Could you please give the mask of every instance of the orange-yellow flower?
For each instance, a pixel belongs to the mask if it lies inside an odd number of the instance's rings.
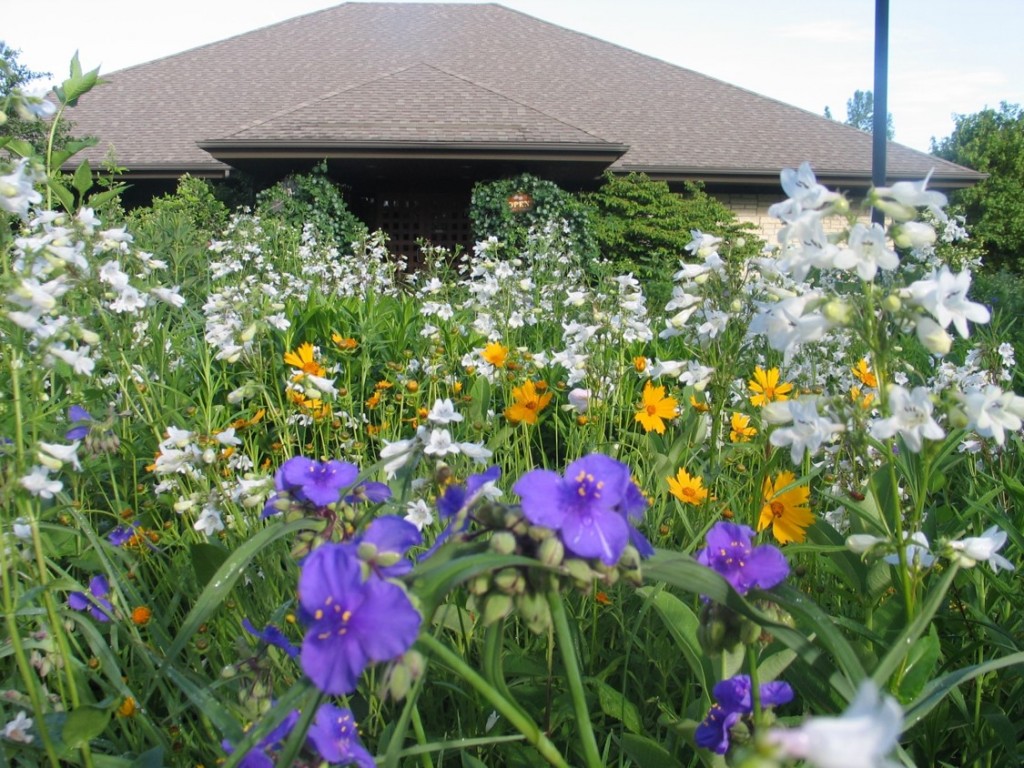
[[[642,403],[635,416],[635,421],[640,422],[646,432],[655,431],[662,435],[665,431],[664,419],[674,418],[678,412],[678,403],[674,398],[666,396],[666,388],[662,386],[654,387],[649,379],[645,384],[642,396]]]
[[[513,404],[505,408],[505,417],[515,424],[521,423],[536,424],[539,414],[548,404],[554,395],[550,392],[539,393],[536,384],[532,381],[527,381],[521,386],[512,388]]]
[[[852,401],[860,406],[864,410],[868,410],[872,405],[874,398],[874,393],[871,392],[863,393],[859,387],[853,386],[850,391],[850,397]]]
[[[806,537],[806,528],[814,522],[814,517],[809,508],[809,489],[806,485],[785,489],[794,482],[795,476],[792,472],[784,471],[772,482],[770,478],[766,478],[763,490],[764,503],[761,512],[758,525],[758,532],[771,526],[774,538],[782,544],[790,542],[803,542]]]
[[[730,440],[735,443],[744,442],[749,442],[752,437],[757,434],[757,429],[753,427],[749,426],[750,418],[748,415],[734,411],[731,416],[731,423]]]
[[[131,619],[134,624],[138,626],[144,626],[148,624],[152,616],[152,612],[150,608],[146,606],[138,606],[133,609],[131,613]]]
[[[635,356],[633,359],[633,364],[634,368],[637,373],[642,373],[647,367],[647,361],[646,357],[642,356]]]
[[[122,717],[133,717],[137,710],[137,703],[133,697],[128,696],[122,701],[117,710],[117,714]]]
[[[294,350],[284,354],[284,362],[296,368],[304,374],[308,374],[320,377],[326,377],[326,370],[315,360],[314,353],[314,348],[311,343],[307,342],[302,344]]]
[[[753,394],[750,398],[751,404],[757,407],[762,407],[773,401],[785,401],[789,399],[788,394],[793,390],[793,385],[787,382],[779,383],[780,373],[779,368],[772,368],[766,371],[759,366],[754,371],[753,378],[748,383],[748,387]]]
[[[675,478],[667,477],[670,493],[685,504],[698,506],[706,500],[708,495],[708,490],[703,487],[702,478],[698,476],[691,476],[684,468],[680,468]]]
[[[496,368],[501,368],[505,367],[507,359],[509,353],[509,349],[497,342],[490,342],[485,347],[481,355],[484,360]]]
[[[706,402],[698,401],[694,395],[690,395],[690,406],[700,413],[705,413],[710,411],[710,405]]]
[[[855,377],[868,387],[877,388],[878,384],[877,378],[871,369],[869,364],[866,358],[861,358],[858,362],[851,370]]]
[[[344,337],[335,332],[336,333],[332,333],[332,340],[337,347],[342,350],[349,351],[356,349],[358,345],[358,341],[354,338],[350,337]]]

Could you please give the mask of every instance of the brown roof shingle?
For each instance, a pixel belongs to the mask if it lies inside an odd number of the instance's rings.
[[[822,180],[870,179],[871,137],[861,131],[700,74],[494,4],[348,3],[103,76],[110,82],[89,93],[71,113],[76,132],[101,138],[88,157],[98,162],[113,145],[118,162],[132,171],[159,168],[198,171],[225,168],[199,145],[241,142],[501,143],[629,147],[611,168],[670,176],[730,179],[776,178],[779,170],[809,160]],[[934,167],[934,183],[967,184],[981,177],[973,171],[891,142],[887,163],[890,178],[920,178]]]

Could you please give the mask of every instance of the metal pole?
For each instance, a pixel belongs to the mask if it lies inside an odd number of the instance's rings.
[[[888,0],[876,0],[875,29],[873,110],[872,143],[872,184],[876,187],[886,186],[886,148],[888,123],[887,92],[888,26],[889,5]],[[872,212],[872,221],[884,225],[884,214],[875,208]]]

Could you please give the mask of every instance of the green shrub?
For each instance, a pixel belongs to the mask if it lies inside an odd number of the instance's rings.
[[[752,225],[740,222],[728,207],[704,191],[701,184],[687,182],[685,195],[672,192],[666,182],[653,180],[641,172],[621,176],[606,170],[603,186],[598,190],[583,197],[594,212],[593,231],[600,252],[608,262],[613,273],[631,272],[645,284],[649,296],[654,300],[671,290],[669,278],[680,260],[688,257],[684,247],[692,240],[692,229],[724,238],[730,246],[722,250],[742,258],[756,254],[763,245]]]
[[[155,198],[150,206],[136,209],[127,214],[128,227],[138,247],[154,254],[168,263],[172,282],[181,286],[184,296],[200,300],[206,296],[208,251],[210,241],[221,236],[229,216],[229,209],[216,198],[212,185],[205,180],[185,175],[180,180],[174,193]]]
[[[334,245],[346,253],[353,242],[364,239],[368,233],[366,225],[350,211],[345,201],[342,188],[328,176],[326,162],[321,162],[307,174],[292,175],[257,195],[256,213],[262,218],[273,218],[293,227],[298,233],[307,225],[314,228],[320,241]]]
[[[590,213],[586,205],[576,196],[562,189],[552,182],[525,173],[518,176],[489,182],[480,182],[475,185],[472,194],[470,213],[474,236],[478,242],[494,236],[512,252],[517,252],[526,246],[530,229],[541,230],[553,224],[557,225],[564,221],[568,228],[568,236],[574,250],[587,261],[597,256],[597,247],[591,230]],[[526,193],[533,201],[528,210],[514,212],[509,204],[509,197],[516,193]]]

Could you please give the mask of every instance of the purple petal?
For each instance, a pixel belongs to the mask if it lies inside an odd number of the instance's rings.
[[[760,685],[760,697],[762,706],[778,706],[788,703],[794,699],[794,692],[791,686],[787,683],[783,681],[773,681]]]
[[[298,657],[299,649],[275,626],[269,625],[262,631],[256,630],[248,618],[244,618],[242,624],[246,631],[255,636],[264,642],[282,649],[292,658]]]
[[[751,681],[749,675],[737,675],[731,678],[721,681],[713,687],[713,697],[725,712],[733,712],[748,713],[752,711],[751,688]]]
[[[379,552],[393,552],[403,555],[412,547],[422,543],[422,536],[419,530],[415,525],[400,517],[392,515],[387,515],[375,519],[366,529],[360,540],[374,545]]]
[[[73,405],[69,407],[68,418],[70,423],[85,422],[92,422],[95,420],[88,411],[83,407],[78,405]]]
[[[395,584],[371,576],[364,586],[366,599],[353,614],[350,624],[368,658],[376,662],[386,661],[396,658],[406,652],[417,639],[422,619],[410,601],[403,588]],[[388,631],[380,631],[385,626]]]
[[[350,710],[325,703],[317,711],[315,719],[307,734],[323,760],[332,764],[338,763],[348,765],[354,763],[361,768],[373,768],[375,764],[373,758],[360,742],[357,727]]]
[[[769,589],[784,581],[789,574],[789,567],[785,557],[781,551],[770,545],[762,545],[754,549],[743,568],[743,582],[750,587],[756,587],[762,589]]]
[[[523,513],[530,522],[556,530],[560,529],[566,513],[562,499],[563,493],[563,481],[561,476],[550,470],[536,469],[528,472],[517,481],[512,490],[520,497]]]
[[[109,585],[107,579],[101,575],[96,575],[91,579],[89,588],[90,592],[94,597],[99,598],[106,596],[109,592]]]
[[[277,490],[293,490],[301,487],[317,464],[314,460],[301,456],[295,456],[284,462],[277,471],[276,476],[280,481],[280,486]]]
[[[356,486],[352,493],[345,497],[345,501],[351,504],[366,502],[381,503],[391,498],[392,493],[390,487],[383,483],[372,481],[367,481]]]
[[[697,727],[694,738],[697,746],[710,750],[718,754],[725,754],[729,748],[729,732],[732,726],[740,719],[741,715],[736,712],[727,712],[715,703],[710,709],[707,716]]]
[[[75,591],[69,594],[68,597],[68,605],[74,610],[79,611],[83,611],[90,607],[90,603],[89,600],[84,593]]]
[[[579,513],[566,515],[562,524],[561,533],[564,545],[576,555],[586,558],[597,557],[607,565],[614,565],[621,556],[629,537],[629,525],[619,513],[597,509],[590,509]]]
[[[90,431],[90,427],[86,426],[76,426],[65,432],[65,439],[70,441],[81,440],[87,437]]]
[[[307,633],[301,648],[300,661],[303,671],[320,691],[333,695],[346,695],[356,690],[359,678],[369,661],[359,644],[352,635],[342,636],[331,633],[318,634],[314,628]]]

